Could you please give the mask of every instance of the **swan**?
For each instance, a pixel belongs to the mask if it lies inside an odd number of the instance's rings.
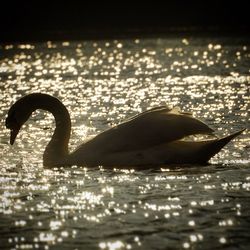
[[[190,135],[203,134],[209,135],[213,134],[214,130],[200,120],[193,117],[191,113],[182,112],[178,107],[171,109],[165,106],[157,107],[137,115],[99,134],[92,139],[87,141],[70,153],[68,147],[71,130],[71,121],[69,113],[66,108],[59,99],[44,93],[33,93],[25,96],[16,101],[10,108],[5,123],[6,127],[10,130],[10,144],[13,145],[21,127],[29,118],[35,109],[41,109],[52,113],[55,119],[55,123],[56,127],[52,137],[45,149],[43,157],[43,166],[50,167],[69,166],[73,165],[82,166],[89,166],[126,167],[131,166],[135,167],[139,166],[173,164],[206,164],[210,158],[220,151],[228,142],[238,135],[242,133],[244,129],[222,138],[216,138],[200,141],[186,141],[181,139]]]

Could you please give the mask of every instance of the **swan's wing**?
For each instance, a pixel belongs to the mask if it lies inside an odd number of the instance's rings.
[[[160,144],[180,139],[188,135],[201,134],[210,134],[214,131],[201,121],[195,118],[194,119],[190,113],[184,113],[178,108],[171,109],[164,107],[159,107],[144,112],[114,127],[103,132],[87,143],[100,151],[100,147],[104,151],[110,152],[127,151],[148,148]]]

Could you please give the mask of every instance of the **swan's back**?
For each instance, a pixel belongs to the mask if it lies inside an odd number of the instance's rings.
[[[210,134],[214,131],[204,123],[199,120],[194,118],[189,114],[183,113],[177,109],[170,109],[166,107],[161,107],[159,108],[155,108],[140,114],[116,126],[101,133],[81,147],[77,150],[85,149],[94,150],[111,153],[112,152],[120,152],[146,149],[165,143],[181,139],[186,136],[197,134]]]

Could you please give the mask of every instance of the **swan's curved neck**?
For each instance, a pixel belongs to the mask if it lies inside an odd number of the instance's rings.
[[[70,116],[66,108],[58,99],[48,95],[44,94],[34,94],[34,99],[30,103],[30,107],[33,111],[37,109],[42,109],[48,111],[52,113],[55,119],[56,126],[51,140],[47,146],[44,153],[43,157],[44,165],[50,166],[54,166],[64,162],[67,157],[69,153],[68,149],[68,145],[70,137],[71,129],[71,123]]]

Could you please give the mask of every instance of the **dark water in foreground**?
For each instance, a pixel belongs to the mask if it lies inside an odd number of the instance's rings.
[[[244,38],[174,38],[163,39],[104,41],[22,44],[0,45],[0,117],[1,121],[0,154],[0,249],[182,249],[250,249],[250,186],[249,127],[250,41]],[[9,133],[3,125],[9,105],[22,96],[32,92],[44,92],[59,97],[70,111],[73,128],[70,148],[74,148],[82,142],[81,138],[85,139],[117,123],[130,116],[157,105],[180,106],[183,110],[192,112],[218,131],[218,135],[223,135],[245,127],[249,128],[212,159],[209,166],[174,166],[160,166],[154,169],[136,170],[109,170],[101,168],[90,169],[85,166],[62,169],[45,169],[42,165],[42,153],[53,132],[53,117],[40,111],[36,112],[20,133],[14,147],[9,146]]]

